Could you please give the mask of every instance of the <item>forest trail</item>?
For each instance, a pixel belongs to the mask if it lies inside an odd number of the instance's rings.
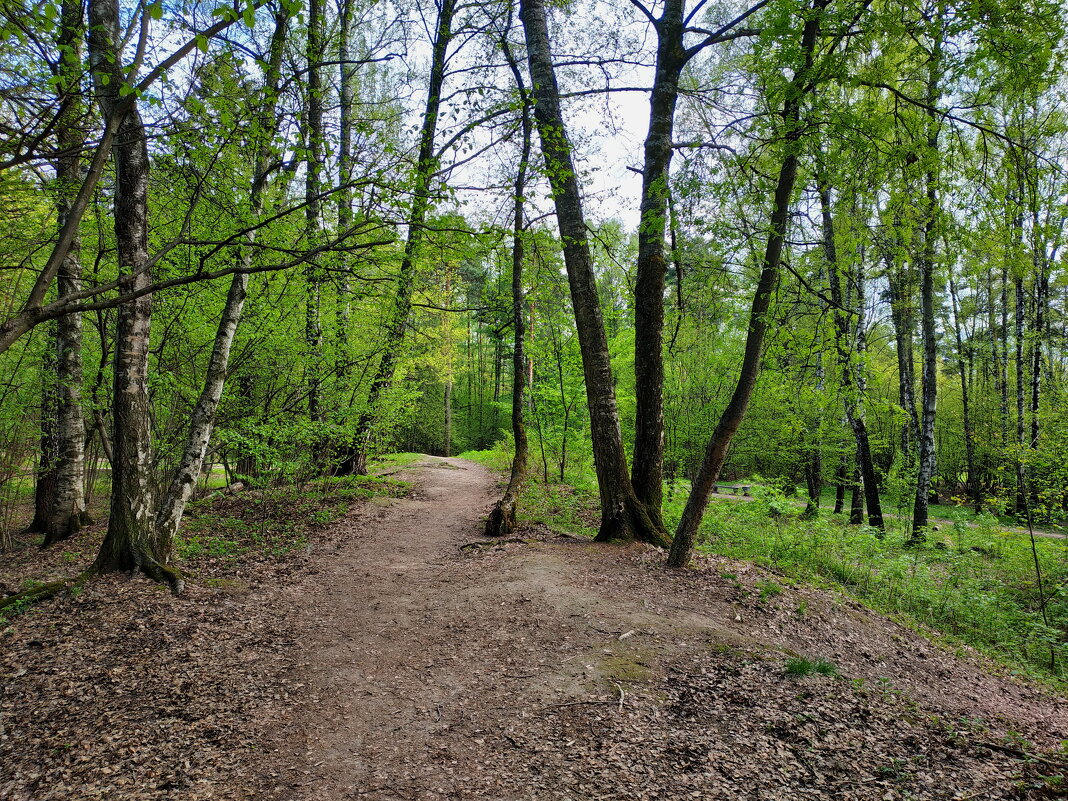
[[[337,517],[294,534],[293,520],[323,515],[343,498],[311,492],[237,492],[200,507],[188,524],[187,589],[177,598],[141,578],[110,575],[23,613],[0,627],[0,799],[15,801],[460,801],[577,801],[639,799],[723,801],[1048,799],[1046,776],[1068,772],[1063,754],[1051,754],[1068,735],[1068,706],[1061,695],[994,674],[972,653],[955,654],[835,593],[797,585],[749,563],[701,556],[690,571],[664,571],[662,552],[642,546],[602,545],[526,525],[511,542],[483,538],[483,519],[500,489],[497,475],[464,460],[426,457],[393,473],[412,484],[407,496],[345,501]],[[70,574],[88,566],[103,530],[98,523],[57,551],[31,546],[5,556],[2,581]],[[790,676],[786,662],[795,656],[826,660],[827,675]]]
[[[526,530],[520,542],[496,544],[481,537],[482,522],[497,492],[496,477],[479,464],[427,456],[399,476],[416,483],[410,498],[382,500],[356,536],[327,560],[320,557],[317,572],[288,589],[303,626],[292,693],[305,699],[270,762],[272,797],[305,800],[363,799],[834,798],[1007,798],[1028,769],[1003,745],[1009,732],[1045,749],[1068,737],[1068,711],[1052,694],[991,675],[853,603],[809,588],[783,588],[766,598],[767,574],[740,563],[706,561],[700,571],[665,574],[656,553],[643,547],[603,546]],[[793,653],[827,658],[852,682],[816,675],[800,679],[785,675],[784,662]]]

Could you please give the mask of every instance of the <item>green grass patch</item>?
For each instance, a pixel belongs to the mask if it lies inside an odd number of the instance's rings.
[[[865,526],[850,526],[835,518],[801,519],[800,514],[782,515],[779,497],[744,502],[714,501],[706,512],[698,548],[704,552],[756,562],[792,578],[843,591],[881,612],[897,615],[990,654],[1018,672],[1046,677],[1062,683],[1068,678],[1068,549],[1064,540],[1042,538],[1036,543],[1043,576],[1043,594],[1039,592],[1029,538],[1016,532],[1005,532],[994,517],[981,517],[975,526],[961,521],[932,534],[926,546],[906,548],[903,535],[892,531],[884,536]],[[674,502],[664,510],[669,523],[679,518],[681,502]],[[759,589],[762,602],[773,596],[767,581]]]
[[[785,671],[787,675],[799,678],[814,674],[818,674],[837,679],[840,675],[838,668],[834,663],[822,658],[792,657],[785,662]]]

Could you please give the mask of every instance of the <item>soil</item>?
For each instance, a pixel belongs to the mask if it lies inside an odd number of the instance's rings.
[[[408,498],[376,498],[313,534],[299,554],[201,564],[185,595],[175,599],[143,580],[108,578],[20,615],[0,637],[0,798],[16,801],[55,799],[274,799],[281,801],[488,799],[1015,799],[1060,797],[1055,775],[1068,773],[1059,747],[1068,737],[1068,706],[1053,692],[996,673],[974,653],[948,651],[843,597],[783,581],[746,563],[703,558],[692,571],[667,572],[660,552],[643,546],[606,546],[527,528],[507,543],[485,540],[480,529],[499,488],[497,477],[471,461],[429,457],[398,473],[415,484]],[[829,661],[840,675],[789,676],[786,661],[801,656]],[[30,557],[16,555],[0,565],[0,581],[25,569]]]

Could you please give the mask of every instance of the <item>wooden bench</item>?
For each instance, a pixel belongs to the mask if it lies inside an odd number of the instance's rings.
[[[732,494],[748,496],[751,485],[730,485],[717,483],[715,487],[715,492],[720,493],[732,493]]]

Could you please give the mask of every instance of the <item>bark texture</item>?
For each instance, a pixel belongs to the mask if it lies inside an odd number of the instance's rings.
[[[528,444],[523,410],[526,385],[525,322],[526,314],[523,284],[524,252],[523,234],[525,223],[525,202],[526,180],[532,143],[533,124],[531,118],[530,100],[517,62],[507,41],[503,40],[502,45],[523,103],[521,115],[521,149],[514,187],[514,202],[511,287],[514,340],[512,365],[513,379],[511,419],[514,443],[514,452],[507,489],[491,511],[485,527],[485,536],[498,537],[510,536],[515,528],[519,494],[527,472]]]
[[[635,494],[627,468],[606,336],[586,230],[579,186],[560,105],[558,85],[553,65],[544,5],[541,0],[524,0],[521,4],[521,19],[524,27],[534,99],[535,117],[552,192],[561,237],[584,373],[595,465],[600,494],[601,521],[597,539],[601,541],[638,539],[665,546],[669,541],[667,533],[652,520]]]
[[[636,407],[634,452],[631,476],[635,492],[656,525],[661,526],[664,438],[663,388],[664,380],[663,353],[664,298],[666,278],[665,236],[675,113],[680,75],[688,57],[683,44],[685,0],[667,0],[662,14],[654,25],[658,39],[655,73],[650,102],[649,128],[644,145],[644,160],[635,288],[635,379]]]
[[[168,567],[156,548],[150,412],[147,382],[152,295],[148,293],[119,307],[117,316],[113,398],[113,460],[109,526],[93,567],[99,572],[140,570],[155,580],[166,581],[176,593],[181,591],[183,584],[180,573]],[[151,285],[152,275],[148,249],[148,215],[147,210],[149,166],[145,129],[136,104],[120,107],[120,90],[125,84],[120,48],[120,25],[118,0],[92,0],[89,5],[89,53],[99,102],[105,119],[120,115],[114,146],[115,166],[115,233],[122,293],[141,290]]]
[[[84,490],[85,466],[85,427],[81,400],[82,378],[82,319],[80,314],[72,313],[59,318],[56,323],[56,456],[53,494],[44,524],[45,546],[67,539],[89,521]],[[57,96],[60,106],[56,127],[57,143],[62,154],[56,164],[58,190],[57,219],[60,233],[66,225],[83,179],[82,161],[79,152],[86,142],[81,126],[84,109],[79,100],[81,93],[83,17],[82,4],[77,0],[64,0],[58,41],[61,53],[58,73]],[[62,299],[81,289],[81,238],[75,234],[61,263],[58,275],[58,298]]]

